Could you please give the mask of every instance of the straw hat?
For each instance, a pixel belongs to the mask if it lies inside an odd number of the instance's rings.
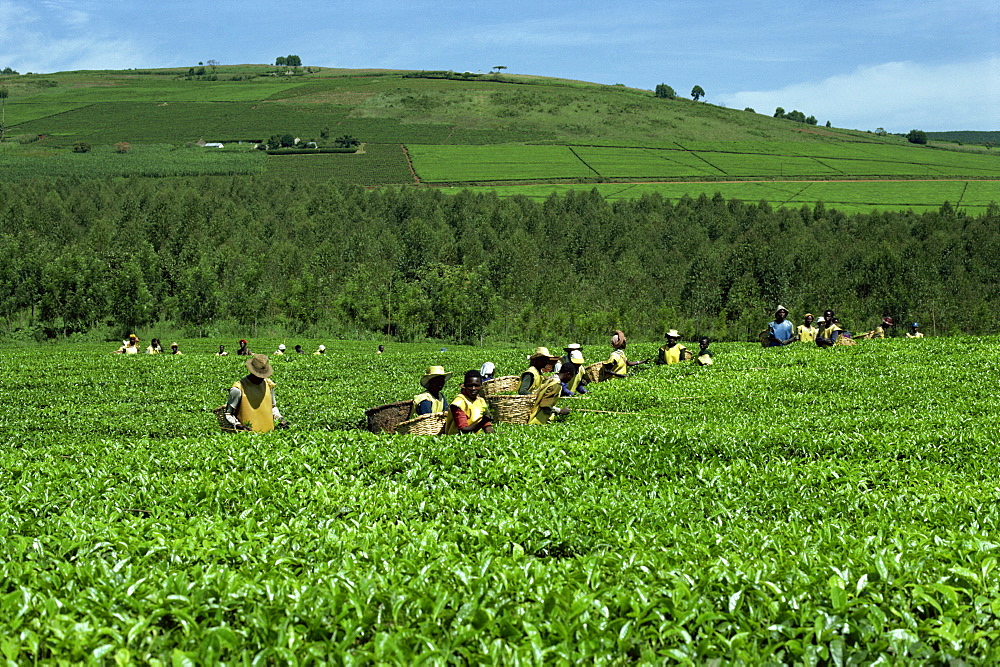
[[[887,316],[882,318],[882,323],[886,325],[893,326],[894,324],[893,320],[891,317]]]
[[[557,360],[559,357],[552,355],[546,347],[539,347],[529,356],[529,360],[538,358],[543,357],[547,358],[551,360]]]
[[[244,363],[252,375],[265,379],[271,376],[273,369],[269,362],[267,355],[261,354],[254,354]]]
[[[177,342],[172,342],[170,346],[171,348],[175,347],[179,347]]]
[[[421,376],[420,383],[422,387],[427,388],[427,384],[433,377],[444,377],[446,382],[452,375],[452,373],[447,373],[442,366],[431,366],[427,368],[425,375]]]
[[[679,339],[681,337],[680,333],[675,330],[676,329],[672,329],[667,332],[665,337],[668,338],[675,338]]]

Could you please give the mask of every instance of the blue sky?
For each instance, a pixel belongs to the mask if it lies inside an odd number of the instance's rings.
[[[0,65],[23,72],[187,66],[211,59],[227,64],[272,62],[277,55],[297,54],[306,65],[357,68],[483,70],[503,64],[509,72],[562,77],[651,89],[663,81],[683,94],[700,84],[712,103],[770,113],[778,106],[799,110],[840,127],[906,132],[914,128],[932,131],[965,129],[1000,130],[1000,0],[862,0],[850,2],[711,1],[663,0],[656,2],[481,2],[474,0],[343,1],[173,0],[152,3],[123,0],[0,0]]]

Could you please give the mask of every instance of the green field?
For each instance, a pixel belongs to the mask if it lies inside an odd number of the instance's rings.
[[[267,160],[267,173],[279,178],[301,180],[327,180],[367,186],[414,183],[414,178],[409,168],[402,146],[398,144],[365,144],[363,152],[346,154],[280,155],[269,156]]]
[[[209,67],[203,76],[192,76],[188,68],[135,71],[85,71],[0,77],[10,93],[6,106],[8,136],[22,142],[37,138],[42,148],[67,148],[76,142],[186,145],[194,141],[257,142],[284,134],[327,145],[346,134],[370,145],[401,145],[409,152],[416,176],[387,148],[382,159],[299,158],[267,161],[267,173],[276,178],[335,179],[371,186],[419,182],[453,186],[509,183],[546,185],[526,191],[533,196],[562,191],[562,185],[646,181],[708,181],[708,185],[686,185],[683,192],[694,195],[717,190],[714,181],[737,180],[896,180],[900,179],[997,180],[1000,176],[1000,155],[984,146],[964,147],[948,140],[915,147],[899,137],[839,128],[814,126],[684,99],[662,100],[643,90],[526,75],[457,75],[453,73],[307,68],[294,70],[261,65]],[[852,210],[935,207],[952,198],[952,185],[900,188],[882,184],[829,192],[831,200]],[[21,178],[23,174],[66,175],[64,163],[41,159],[29,169],[0,164],[3,178]],[[820,201],[824,188],[791,186],[793,197],[786,199],[784,188],[762,199],[776,204]],[[640,196],[648,187],[618,186],[607,190],[617,197]],[[9,161],[14,153],[0,151],[0,162]],[[666,197],[677,189],[655,186]],[[961,203],[975,210],[986,204]],[[759,186],[733,192],[757,192]],[[82,162],[79,175],[89,174]],[[206,173],[218,173],[206,163]]]
[[[997,578],[1000,419],[992,386],[999,338],[864,341],[853,348],[764,350],[748,343],[715,344],[715,366],[653,367],[564,403],[577,411],[547,428],[499,424],[495,436],[444,437],[378,436],[355,429],[364,408],[411,397],[424,367],[439,363],[458,373],[492,359],[501,373],[519,373],[529,350],[397,345],[376,356],[373,343],[326,342],[331,354],[275,361],[277,397],[291,430],[258,436],[217,434],[211,412],[243,370],[240,359],[212,357],[219,340],[180,340],[183,358],[107,355],[113,344],[0,349],[7,399],[0,411],[0,510],[1,650],[9,664],[97,662],[164,664],[349,662],[371,664],[460,663],[993,664],[1000,644],[1000,585]],[[648,357],[655,346],[632,344],[632,358]],[[252,340],[253,349],[272,351],[278,340]],[[608,350],[585,346],[587,360],[599,359]]]
[[[524,196],[537,200],[544,200],[553,194],[561,195],[571,191],[596,191],[609,200],[632,199],[654,193],[668,199],[675,200],[685,196],[720,193],[726,199],[738,199],[749,202],[766,202],[774,207],[812,205],[818,202],[846,213],[860,213],[875,210],[906,210],[923,211],[939,209],[945,202],[970,214],[983,214],[991,202],[1000,202],[1000,181],[935,181],[829,182],[775,181],[762,182],[728,182],[560,184],[465,187],[443,187],[443,191],[451,194],[467,190],[476,192],[491,191],[501,197]]]
[[[34,177],[80,177],[97,178],[127,176],[161,177],[195,175],[246,175],[263,173],[265,166],[265,154],[259,151],[252,151],[248,146],[242,149],[223,149],[149,144],[130,147],[127,153],[120,154],[110,145],[98,146],[85,153],[77,153],[64,149],[52,149],[33,144],[26,147],[0,149],[0,179],[10,181]]]

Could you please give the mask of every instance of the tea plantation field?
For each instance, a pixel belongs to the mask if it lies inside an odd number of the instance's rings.
[[[518,373],[528,350],[396,345],[377,356],[371,343],[330,343],[329,355],[289,357],[274,363],[279,404],[292,429],[262,436],[217,434],[210,411],[243,371],[240,357],[212,357],[217,341],[179,341],[187,356],[125,357],[85,344],[0,350],[6,399],[0,409],[0,651],[6,663],[63,662],[178,664],[241,663],[587,662],[868,664],[881,661],[996,663],[1000,649],[1000,581],[997,577],[1000,413],[995,396],[1000,338],[863,341],[854,348],[765,350],[749,344],[717,344],[714,367],[653,367],[564,403],[582,409],[546,428],[500,424],[492,437],[375,436],[355,428],[364,408],[411,397],[424,367],[437,362],[458,373],[492,359],[502,373]],[[631,358],[651,357],[655,345],[636,345]],[[272,351],[279,341],[253,341],[254,349]],[[584,348],[588,360],[601,358],[607,349]]]

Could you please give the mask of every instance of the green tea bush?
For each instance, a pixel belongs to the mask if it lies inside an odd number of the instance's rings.
[[[328,355],[273,358],[279,406],[293,428],[265,435],[221,435],[210,412],[244,371],[241,358],[211,356],[219,341],[180,340],[185,357],[109,355],[109,346],[65,345],[0,351],[7,399],[0,407],[0,577],[0,650],[10,663],[45,662],[413,662],[875,663],[896,662],[989,664],[996,661],[1000,627],[996,497],[998,417],[990,383],[997,364],[994,338],[864,341],[853,348],[763,349],[749,344],[714,344],[716,365],[652,367],[592,388],[589,397],[562,400],[576,411],[546,428],[500,424],[492,437],[378,436],[355,429],[364,408],[410,397],[425,366],[436,362],[457,373],[493,360],[501,374],[520,372],[529,349],[391,345],[379,356],[371,344],[327,341]],[[254,339],[252,349],[271,352],[280,341]],[[633,359],[652,355],[654,346],[629,346]],[[585,346],[587,361],[601,359],[608,350]]]

